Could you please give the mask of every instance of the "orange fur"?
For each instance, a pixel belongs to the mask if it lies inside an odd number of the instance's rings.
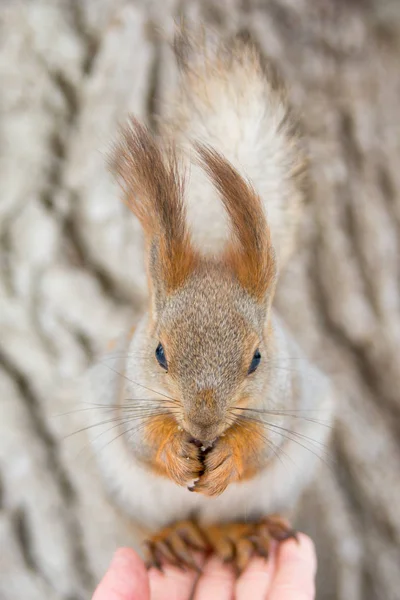
[[[289,522],[278,515],[272,515],[256,521],[239,522],[205,525],[192,520],[179,521],[165,528],[150,536],[146,543],[149,557],[148,564],[161,569],[164,562],[179,566],[200,570],[193,555],[194,550],[216,555],[222,562],[232,564],[238,576],[246,568],[250,560],[255,554],[267,558],[269,553],[272,539],[280,543],[289,538],[296,538],[296,533],[290,526]]]
[[[171,478],[179,485],[184,485],[198,477],[203,468],[202,464],[198,456],[198,449],[188,441],[188,437],[186,433],[181,430],[173,417],[169,417],[164,415],[149,418],[145,428],[144,439],[146,444],[154,453],[149,466],[157,473]]]
[[[122,133],[121,140],[115,150],[111,163],[112,169],[118,176],[125,195],[125,202],[139,220],[145,232],[151,277],[157,280],[161,280],[166,293],[172,292],[181,285],[192,271],[197,261],[187,230],[185,219],[184,192],[184,179],[179,171],[179,163],[173,145],[163,149],[146,127],[132,117]]]
[[[195,486],[194,491],[212,496],[221,494],[229,484],[235,481],[242,481],[253,477],[260,467],[260,457],[264,444],[264,432],[261,423],[237,423],[230,427],[223,436],[219,438],[214,448],[205,457],[205,471]]]
[[[271,543],[273,539],[279,542],[297,535],[291,528],[289,522],[277,515],[273,515],[254,522],[238,522],[204,526],[201,529],[203,536],[208,542],[213,551],[220,559],[226,563],[231,563],[238,575],[246,568],[253,555],[257,554],[266,558],[269,554]]]
[[[198,479],[194,487],[194,491],[212,496],[221,494],[229,484],[235,481],[243,481],[254,476],[260,467],[260,459],[265,441],[263,429],[261,423],[237,423],[230,427],[217,441],[215,445],[207,454],[202,456],[195,445],[189,441],[189,436],[179,427],[174,418],[164,415],[149,418],[145,428],[145,443],[153,451],[149,466],[158,474],[172,478],[179,485],[186,485],[194,479]]]
[[[213,149],[203,145],[197,144],[197,148],[203,164],[220,193],[222,201],[231,220],[233,232],[233,239],[229,245],[225,255],[226,262],[233,270],[242,286],[259,301],[264,301],[267,293],[273,286],[276,275],[276,263],[269,230],[260,199],[254,189],[240,175],[226,159]]]

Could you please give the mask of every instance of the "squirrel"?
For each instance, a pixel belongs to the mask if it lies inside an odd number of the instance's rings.
[[[318,466],[318,446],[326,442],[333,411],[332,389],[327,378],[307,360],[273,308],[274,292],[279,275],[296,247],[296,233],[302,210],[307,159],[282,81],[250,41],[237,37],[229,41],[200,40],[180,31],[173,45],[181,77],[176,95],[167,105],[156,136],[132,117],[123,129],[113,154],[111,166],[122,188],[124,200],[141,224],[144,232],[150,305],[132,333],[121,339],[112,353],[90,371],[84,399],[97,405],[95,419],[110,414],[101,439],[101,450],[94,451],[111,494],[136,523],[146,530],[148,562],[159,567],[165,561],[196,568],[191,548],[213,551],[242,571],[254,553],[267,557],[271,538],[281,541],[295,534],[287,519]],[[324,424],[313,418],[314,411],[323,414]],[[92,428],[94,449],[99,430]]]

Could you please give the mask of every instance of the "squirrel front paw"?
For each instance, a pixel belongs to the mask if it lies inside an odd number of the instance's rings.
[[[151,461],[151,465],[157,472],[170,478],[178,485],[188,487],[192,492],[201,493],[208,496],[215,496],[221,494],[231,483],[249,478],[255,475],[259,469],[261,464],[262,451],[265,443],[265,436],[259,423],[234,424],[215,442],[212,448],[202,452],[189,436],[179,426],[174,419],[163,415],[151,418],[146,426],[146,436],[149,448],[158,448]]]
[[[264,444],[264,435],[258,423],[245,423],[247,425],[235,424],[227,430],[225,434],[218,439],[213,448],[206,453],[203,458],[203,474],[191,489],[191,491],[210,496],[220,495],[231,483],[246,479],[255,475],[260,467],[262,451]]]
[[[160,463],[164,465],[167,475],[179,485],[186,486],[195,484],[204,468],[200,460],[198,449],[191,443],[187,439],[187,435],[183,432],[178,432],[164,446],[158,457]]]
[[[210,450],[204,457],[203,474],[190,490],[194,492],[201,493],[208,496],[215,496],[221,494],[227,487],[231,483],[238,480],[242,474],[242,462],[238,457],[233,455],[231,451],[231,446],[228,439],[220,438],[216,443],[215,447]]]
[[[153,418],[147,427],[148,441],[153,448],[157,446],[157,451],[152,463],[153,468],[162,474],[167,476],[180,486],[193,486],[200,476],[204,469],[204,467],[200,459],[198,447],[191,443],[187,433],[180,429],[174,419],[163,416],[159,417]]]

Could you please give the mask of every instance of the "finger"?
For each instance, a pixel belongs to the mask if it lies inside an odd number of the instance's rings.
[[[149,600],[150,596],[148,579],[148,575],[144,564],[140,557],[130,548],[121,548],[116,551],[112,560],[110,567],[95,591],[92,600]]]
[[[203,569],[203,574],[197,582],[196,588],[194,596],[194,600],[209,600],[216,597],[219,600],[232,600],[234,591],[235,577],[233,569],[215,556],[208,560]]]
[[[315,596],[315,590],[316,558],[314,545],[310,538],[303,534],[298,534],[298,543],[294,540],[289,540],[281,544],[278,549],[276,571],[272,584],[271,592],[268,597],[269,600],[314,600]]]
[[[275,572],[276,556],[276,548],[271,544],[269,556],[267,560],[260,557],[253,558],[246,569],[239,578],[236,584],[236,591],[235,600],[247,600],[250,598],[256,600],[264,600],[267,596],[270,590]]]
[[[191,595],[195,582],[199,575],[192,570],[185,571],[168,564],[162,565],[163,573],[153,568],[149,571],[150,584],[151,600],[163,600],[167,599],[182,600],[187,600]]]

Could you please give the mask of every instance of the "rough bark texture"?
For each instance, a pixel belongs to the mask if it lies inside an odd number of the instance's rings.
[[[0,124],[0,411],[0,599],[87,599],[117,544],[129,544],[129,525],[107,498],[82,434],[68,435],[81,429],[81,415],[76,410],[79,377],[99,350],[134,319],[146,299],[140,228],[120,202],[106,169],[104,156],[118,124],[129,110],[153,126],[163,95],[174,82],[174,65],[155,24],[170,32],[173,18],[183,14],[227,31],[247,30],[274,60],[290,85],[293,102],[302,113],[312,161],[309,201],[296,257],[280,283],[277,305],[309,356],[336,380],[338,415],[330,457],[303,503],[301,525],[316,539],[320,558],[319,595],[320,600],[396,600],[400,587],[400,450],[399,446],[400,382],[400,269],[400,143],[398,111],[400,92],[400,6],[387,0],[226,0],[136,1],[108,0],[4,2],[0,4],[1,119]]]

